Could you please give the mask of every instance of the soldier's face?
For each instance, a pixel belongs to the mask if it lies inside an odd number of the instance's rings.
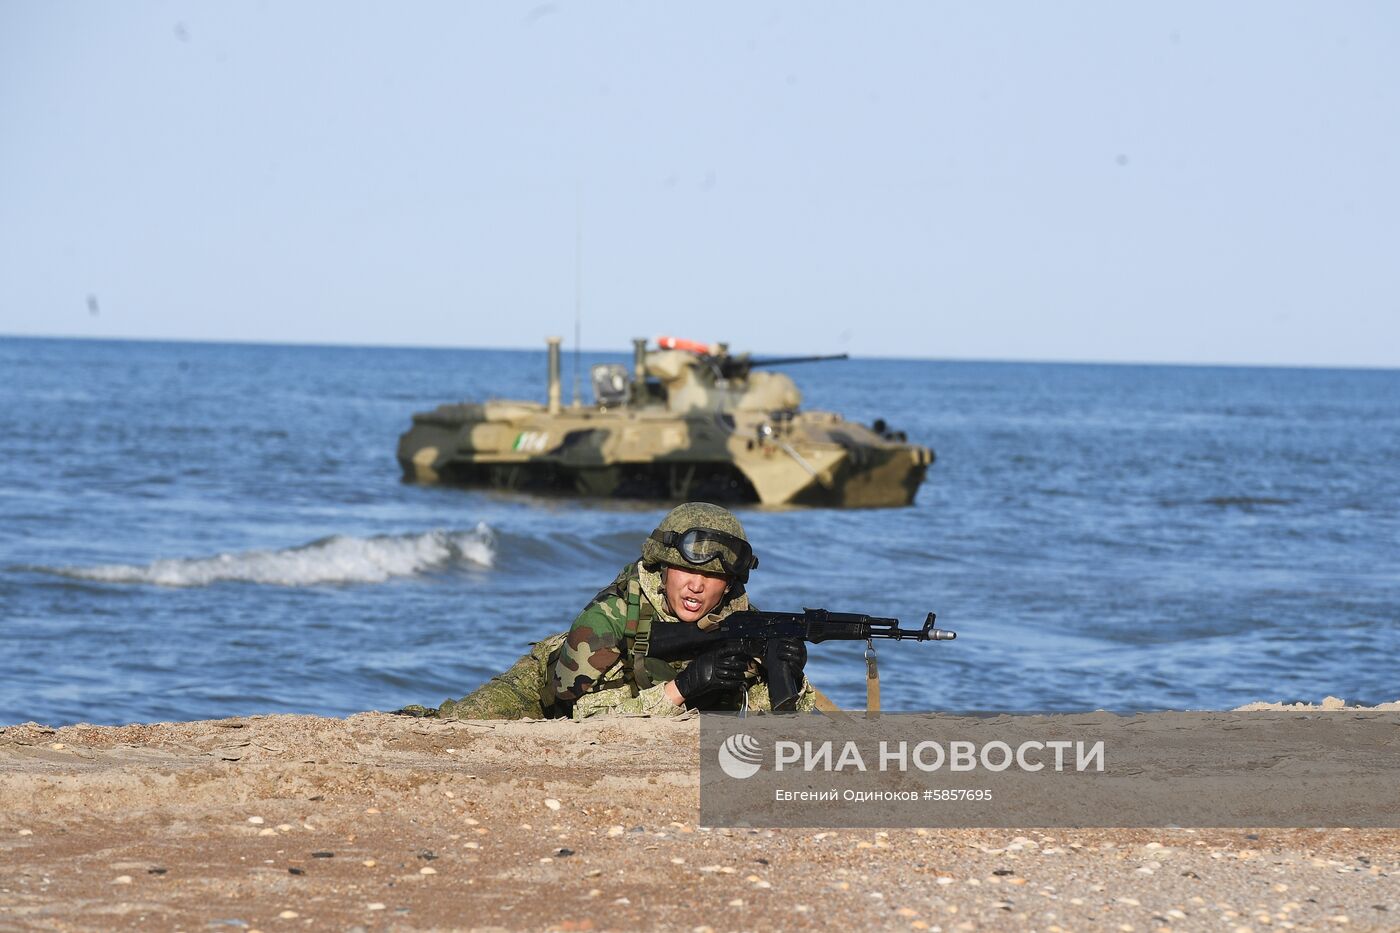
[[[666,601],[672,613],[683,622],[696,622],[718,607],[729,582],[728,578],[722,575],[707,574],[669,566],[664,569],[663,582]]]

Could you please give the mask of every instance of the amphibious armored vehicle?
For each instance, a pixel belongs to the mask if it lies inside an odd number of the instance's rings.
[[[407,480],[540,493],[662,500],[840,507],[888,507],[910,505],[935,454],[877,420],[871,427],[853,423],[832,412],[800,411],[801,395],[789,376],[762,368],[833,357],[753,360],[747,354],[731,355],[726,347],[660,337],[656,350],[635,339],[632,370],[618,363],[591,367],[595,404],[561,404],[559,338],[549,338],[547,402],[497,400],[443,405],[433,411],[414,414],[412,427],[400,438],[397,455]]]

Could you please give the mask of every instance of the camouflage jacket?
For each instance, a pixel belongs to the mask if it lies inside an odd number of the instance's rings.
[[[459,700],[448,700],[435,710],[414,706],[403,711],[415,715],[461,719],[509,719],[569,716],[575,719],[617,714],[680,715],[687,708],[675,706],[664,694],[665,683],[689,662],[666,663],[654,658],[642,658],[643,679],[654,684],[645,688],[634,674],[636,633],[653,624],[682,624],[666,608],[660,573],[630,563],[578,616],[569,631],[539,641],[508,670]],[[705,708],[770,710],[766,684],[754,671],[746,695],[709,699]],[[751,607],[741,586],[730,591],[717,610],[695,624],[710,629],[731,612]],[[817,694],[805,677],[796,709],[806,712],[816,708]]]
[[[644,656],[650,627],[655,624],[683,624],[667,609],[661,573],[637,562],[625,566],[612,583],[599,592],[573,622],[563,643],[551,657],[547,701],[576,702],[584,696],[602,690],[626,687],[632,696],[656,683],[672,679],[678,667]],[[714,611],[694,624],[710,630],[731,613],[751,608],[742,584],[734,584]]]

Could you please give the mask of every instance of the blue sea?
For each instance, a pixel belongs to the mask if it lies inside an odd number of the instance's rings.
[[[393,450],[412,413],[448,401],[494,397],[544,399],[544,351],[447,350],[48,340],[0,338],[0,724],[184,720],[275,711],[339,715],[461,696],[513,661],[531,641],[560,630],[639,548],[664,505],[539,498],[402,483]],[[808,406],[869,423],[880,416],[938,455],[911,509],[741,511],[761,562],[749,590],[762,608],[828,607],[920,622],[929,610],[960,636],[953,643],[886,643],[880,652],[884,704],[891,709],[1207,709],[1265,700],[1392,701],[1400,692],[1400,372],[853,359],[791,368]],[[861,646],[814,645],[808,674],[840,704],[864,704]],[[583,364],[628,358],[584,353]]]

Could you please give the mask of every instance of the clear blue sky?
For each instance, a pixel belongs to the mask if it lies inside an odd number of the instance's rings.
[[[413,3],[0,0],[0,333],[533,348],[546,333],[573,334],[576,229],[582,228],[583,345],[624,348],[630,336],[672,333],[756,350],[929,357],[1400,366],[1400,7],[1390,3],[1211,3],[417,2]]]

